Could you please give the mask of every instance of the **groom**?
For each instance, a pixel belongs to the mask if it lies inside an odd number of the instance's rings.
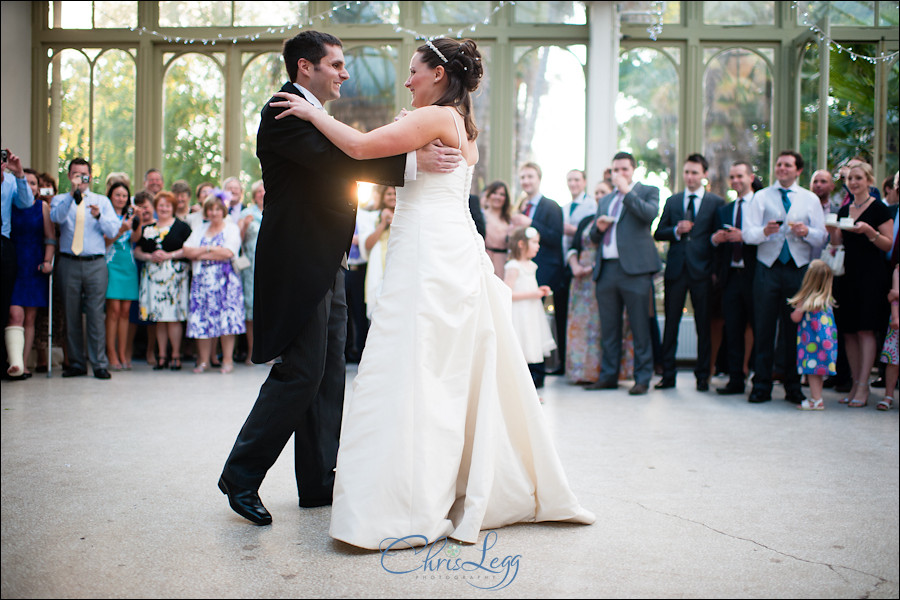
[[[422,171],[452,171],[460,159],[459,150],[429,145],[413,154],[359,162],[346,156],[308,122],[297,118],[274,119],[283,109],[264,106],[256,146],[266,192],[264,214],[257,241],[254,288],[255,336],[252,359],[256,363],[276,361],[229,455],[218,484],[234,511],[257,525],[268,525],[273,520],[256,493],[269,468],[273,465],[293,433],[295,440],[295,468],[300,507],[331,505],[343,405],[345,377],[344,355],[347,313],[342,263],[352,241],[357,205],[357,179],[397,187],[414,177],[417,162]],[[339,38],[310,29],[285,42],[282,55],[291,81],[280,90],[301,95],[319,109],[323,102],[339,98],[341,84],[349,78]]]

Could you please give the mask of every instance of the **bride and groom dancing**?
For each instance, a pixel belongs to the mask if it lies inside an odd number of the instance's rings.
[[[321,110],[321,103],[340,97],[340,85],[348,78],[340,40],[328,34],[308,30],[285,42],[283,53],[290,80],[262,111],[257,150],[267,191],[256,256],[254,362],[276,361],[229,455],[218,485],[238,514],[261,526],[272,522],[256,491],[292,434],[295,438],[295,469],[301,508],[333,504],[330,536],[360,547],[378,549],[383,539],[420,536],[425,544],[445,536],[474,544],[481,530],[519,522],[552,521],[591,523],[595,517],[579,505],[567,482],[511,322],[509,289],[496,277],[470,215],[467,199],[478,151],[470,93],[477,88],[484,70],[474,41],[437,39],[419,47],[411,60],[407,83],[416,110],[366,135],[334,119]],[[341,261],[350,245],[355,223],[356,179],[399,187],[385,276],[349,404],[344,412],[346,309]]]

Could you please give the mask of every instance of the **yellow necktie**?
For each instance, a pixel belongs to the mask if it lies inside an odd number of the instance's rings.
[[[75,228],[72,243],[72,253],[77,256],[81,254],[83,250],[86,204],[86,199],[82,199],[82,201],[77,205],[76,212]]]

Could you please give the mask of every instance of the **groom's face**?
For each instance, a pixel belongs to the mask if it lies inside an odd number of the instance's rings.
[[[326,45],[326,55],[309,72],[310,76],[308,88],[322,103],[340,98],[340,85],[349,78],[341,46]]]

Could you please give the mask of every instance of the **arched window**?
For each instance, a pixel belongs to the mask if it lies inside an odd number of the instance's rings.
[[[752,164],[764,182],[768,182],[771,145],[773,81],[769,63],[760,54],[745,48],[733,48],[722,51],[708,49],[712,57],[707,61],[703,81],[703,153],[709,162],[709,184],[712,192],[724,196],[729,188],[728,172],[733,161],[744,160]]]
[[[221,65],[224,57],[219,53],[208,55],[189,53],[176,56],[169,53],[165,60],[165,74],[163,82],[163,158],[162,173],[167,184],[180,179],[193,183],[207,180],[216,182],[221,178],[223,147],[224,79]]]
[[[566,173],[573,168],[583,169],[585,165],[585,96],[586,84],[584,70],[586,48],[582,44],[567,47],[549,46],[516,49],[516,78],[515,167],[530,161],[540,164],[543,174],[541,188],[544,195],[562,204],[571,199],[566,184]],[[516,176],[510,188],[517,188]]]
[[[646,48],[637,48],[621,53],[619,64],[619,92],[615,107],[616,119],[619,124],[619,148],[630,151],[635,157],[642,172],[636,175],[636,180],[645,181],[661,188],[661,201],[668,196],[680,167],[678,153],[679,76],[677,66],[680,55],[677,49],[671,48],[662,51]]]
[[[277,52],[260,53],[244,53],[245,61],[241,89],[241,106],[243,113],[241,133],[241,180],[245,187],[262,178],[259,160],[256,155],[256,138],[259,126],[261,111],[274,92],[280,90],[283,84],[288,78],[281,53]]]

